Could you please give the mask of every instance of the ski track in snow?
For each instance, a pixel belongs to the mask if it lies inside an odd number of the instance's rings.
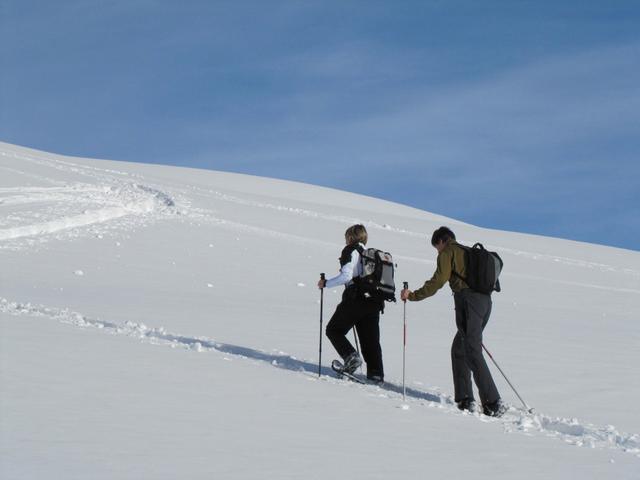
[[[62,234],[62,238],[92,234],[104,234],[109,225],[124,219],[129,221],[122,226],[135,227],[144,225],[149,221],[178,213],[173,198],[161,190],[130,179],[123,180],[113,175],[118,172],[81,167],[65,162],[34,159],[30,157],[13,155],[21,160],[68,173],[78,174],[94,182],[68,184],[12,169],[10,171],[56,185],[51,187],[26,187],[0,188],[0,207],[6,207],[10,213],[0,217],[0,248],[17,249],[31,246],[39,242],[43,242],[57,234]],[[14,208],[32,204],[39,204],[36,211],[15,210]]]
[[[206,337],[191,337],[171,333],[162,328],[152,328],[142,323],[126,322],[122,324],[92,318],[68,309],[60,309],[10,301],[0,297],[0,313],[16,316],[25,316],[46,318],[81,328],[94,328],[109,334],[134,338],[146,343],[174,348],[186,349],[197,352],[216,352],[256,362],[262,362],[277,368],[302,374],[313,380],[317,379],[317,364],[290,356],[281,351],[276,354],[261,351],[246,347],[222,343]],[[416,406],[436,407],[448,414],[464,415],[484,422],[501,424],[505,433],[539,434],[557,438],[569,444],[590,448],[611,449],[630,453],[640,458],[640,434],[621,433],[616,427],[609,425],[603,427],[581,422],[576,419],[555,418],[539,413],[530,414],[511,406],[503,417],[498,419],[490,418],[478,413],[473,414],[460,412],[450,396],[437,392],[422,391],[414,388],[407,388],[407,401]],[[368,393],[374,391],[378,393],[387,392],[383,395],[394,402],[402,399],[402,387],[391,383],[385,383],[383,387],[352,383],[332,377],[328,367],[323,367],[324,379],[333,383],[338,383]]]
[[[65,188],[57,187],[49,189],[21,189],[11,192],[6,189],[0,189],[0,205],[16,205],[32,203],[53,202],[61,204],[71,204],[70,211],[77,210],[78,204],[83,205],[83,211],[75,215],[71,215],[54,218],[41,222],[15,226],[8,228],[0,229],[0,241],[10,240],[39,235],[47,235],[66,230],[104,223],[130,215],[142,215],[159,210],[165,210],[174,206],[173,201],[163,193],[142,185],[129,184],[119,186],[101,187],[82,185],[75,185]],[[60,213],[58,208],[55,213]]]
[[[40,175],[29,173],[9,167],[5,166],[0,166],[0,170],[2,170],[16,174],[18,174],[24,177],[32,179],[38,181],[40,181],[54,185],[62,186],[66,183],[60,181],[54,180]],[[8,156],[4,152],[0,152],[0,156]]]

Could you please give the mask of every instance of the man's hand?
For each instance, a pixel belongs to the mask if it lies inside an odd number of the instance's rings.
[[[403,289],[401,292],[401,300],[403,301],[407,301],[410,293],[411,293],[409,289]]]
[[[326,280],[322,278],[318,281],[318,288],[321,289],[325,288],[326,282]]]

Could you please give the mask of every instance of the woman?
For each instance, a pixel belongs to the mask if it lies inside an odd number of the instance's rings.
[[[367,367],[367,378],[371,381],[378,384],[382,383],[384,377],[379,327],[380,313],[383,309],[384,304],[383,300],[366,296],[358,287],[358,279],[362,274],[362,268],[360,256],[368,239],[367,231],[363,225],[353,225],[346,230],[345,235],[346,246],[342,251],[340,258],[340,270],[338,276],[325,280],[318,281],[318,288],[331,288],[341,285],[346,285],[341,301],[326,328],[326,334],[336,350],[343,360],[346,373],[352,374],[361,366],[362,360],[346,336],[354,326],[361,343],[363,356]]]

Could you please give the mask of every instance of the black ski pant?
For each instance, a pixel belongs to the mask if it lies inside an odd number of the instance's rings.
[[[468,288],[454,294],[456,321],[458,332],[454,338],[451,349],[453,376],[455,395],[455,401],[459,402],[465,399],[474,400],[471,378],[472,372],[474,380],[479,392],[480,400],[483,405],[497,401],[500,397],[489,369],[483,355],[482,338],[483,331],[489,319],[492,307],[491,295],[480,294]]]
[[[326,334],[339,355],[345,359],[356,350],[347,338],[347,334],[354,326],[360,340],[362,355],[367,367],[367,377],[378,376],[383,378],[384,374],[379,329],[380,312],[383,306],[381,302],[355,295],[346,288],[341,301],[326,328]]]

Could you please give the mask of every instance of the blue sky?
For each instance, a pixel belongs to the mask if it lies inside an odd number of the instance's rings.
[[[130,0],[126,1],[0,0],[0,140],[63,154],[216,169],[308,182],[384,198],[487,227],[547,235],[640,250],[640,3],[636,1],[332,1],[256,1]]]

